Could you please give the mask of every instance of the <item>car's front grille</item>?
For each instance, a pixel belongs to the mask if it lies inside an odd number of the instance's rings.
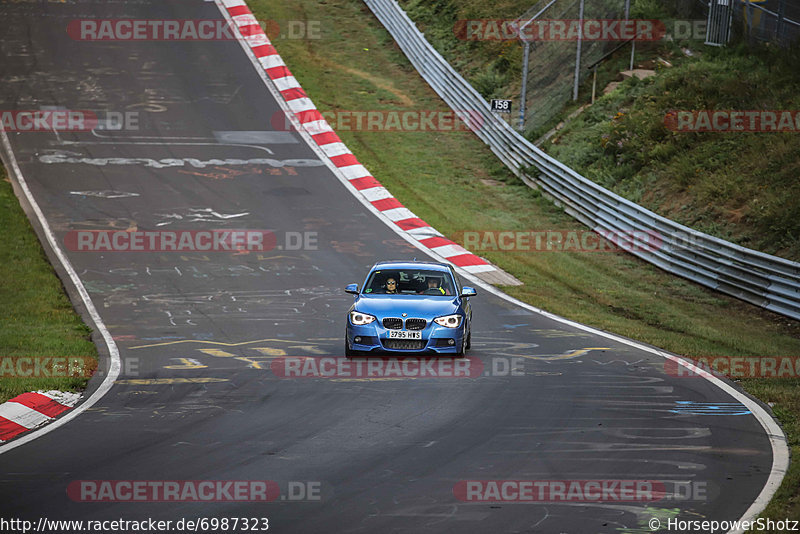
[[[427,323],[426,319],[416,318],[410,318],[406,320],[406,328],[409,330],[420,330],[424,329]]]
[[[382,342],[384,347],[388,349],[399,350],[405,350],[414,351],[421,350],[426,346],[426,341],[422,340],[409,340],[387,339],[383,339]]]
[[[383,318],[383,326],[388,329],[398,329],[396,330],[402,329],[403,322],[401,318]]]

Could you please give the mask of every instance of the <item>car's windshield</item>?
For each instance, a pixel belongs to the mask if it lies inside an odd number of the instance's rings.
[[[453,280],[449,273],[445,271],[422,269],[381,269],[373,271],[364,287],[363,294],[391,294],[451,296],[455,294]]]

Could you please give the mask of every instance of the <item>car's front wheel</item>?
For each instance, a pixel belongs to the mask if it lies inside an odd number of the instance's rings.
[[[459,358],[464,356],[465,355],[466,343],[466,338],[462,338],[461,343],[459,348],[455,354],[455,356]]]
[[[351,358],[356,355],[356,352],[350,348],[347,338],[346,337],[344,341],[345,347],[345,355],[347,358]]]

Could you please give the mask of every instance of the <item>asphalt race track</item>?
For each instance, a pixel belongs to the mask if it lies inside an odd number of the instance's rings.
[[[274,532],[646,532],[649,518],[739,519],[762,491],[774,462],[769,437],[747,406],[706,379],[671,376],[661,355],[548,318],[477,288],[471,356],[482,362],[484,372],[476,378],[340,379],[278,377],[270,367],[283,356],[342,357],[345,313],[353,298],[342,291],[345,283],[360,282],[376,260],[426,257],[361,205],[297,133],[273,131],[273,117],[282,112],[238,42],[76,42],[64,31],[70,21],[83,18],[222,19],[214,2],[136,0],[112,2],[2,3],[0,110],[54,109],[135,112],[139,129],[8,133],[14,158],[61,245],[73,230],[129,229],[148,230],[261,229],[274,231],[276,248],[262,253],[82,252],[64,249],[120,350],[123,372],[103,399],[66,425],[0,455],[0,516],[32,519],[155,519],[267,517]],[[283,496],[272,502],[79,502],[67,495],[69,483],[83,480],[271,480],[280,486]],[[648,480],[663,483],[668,496],[653,502],[586,501],[534,503],[463,502],[453,493],[460,480]],[[319,498],[291,497],[289,487],[299,482],[319,488]],[[67,277],[62,277],[77,304],[79,300]]]

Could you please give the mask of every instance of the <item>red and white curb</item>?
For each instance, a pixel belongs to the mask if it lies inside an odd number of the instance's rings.
[[[80,394],[56,391],[50,391],[44,392],[40,391],[21,394],[0,405],[0,444],[51,421],[61,414],[73,408],[80,398]]]
[[[497,268],[444,236],[408,209],[374,178],[345,145],[324,118],[287,67],[252,13],[243,0],[220,0],[267,75],[272,81],[301,125],[323,152],[350,182],[357,191],[400,230],[437,255],[468,272],[473,274],[502,272]]]

